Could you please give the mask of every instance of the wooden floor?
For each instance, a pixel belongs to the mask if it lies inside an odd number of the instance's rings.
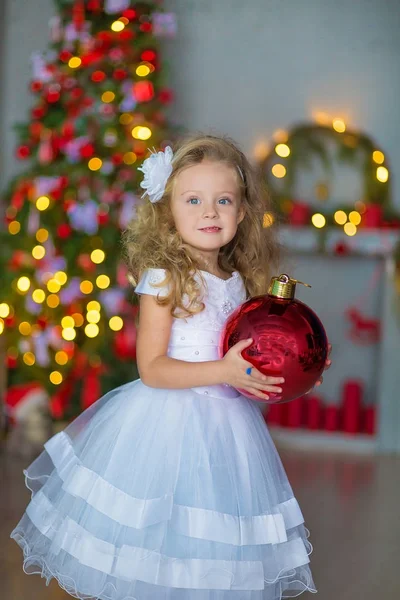
[[[311,562],[315,582],[319,591],[319,595],[303,594],[300,598],[318,598],[322,600],[400,600],[400,457],[355,457],[343,455],[282,450],[281,455],[296,495],[301,505],[314,547]],[[21,566],[21,551],[15,542],[9,539],[9,533],[19,519],[29,499],[29,495],[24,486],[22,471],[26,464],[21,461],[0,456],[0,505],[1,509],[0,532],[0,600],[65,600],[70,597],[62,591],[53,580],[48,588],[40,577],[24,575]]]

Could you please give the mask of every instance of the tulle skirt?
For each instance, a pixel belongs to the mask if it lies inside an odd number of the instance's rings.
[[[244,397],[220,398],[202,395],[191,389],[166,390],[151,388],[136,380],[109,392],[83,413],[64,430],[51,438],[42,453],[24,472],[32,497],[22,518],[11,534],[24,551],[24,572],[41,574],[48,584],[53,577],[71,595],[80,599],[123,600],[275,600],[299,595],[304,591],[316,592],[309,566],[310,544],[302,515],[264,421],[259,404]]]

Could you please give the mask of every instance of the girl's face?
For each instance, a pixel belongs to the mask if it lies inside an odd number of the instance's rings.
[[[240,175],[231,167],[221,162],[205,161],[185,169],[175,178],[171,201],[171,208],[176,228],[183,240],[204,257],[213,258],[218,256],[219,249],[229,243],[235,236],[238,224],[243,220],[245,212],[241,200],[241,193],[238,179]]]

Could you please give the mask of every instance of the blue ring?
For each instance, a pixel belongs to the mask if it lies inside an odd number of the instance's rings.
[[[248,367],[246,370],[246,374],[251,375],[251,372],[253,367]]]

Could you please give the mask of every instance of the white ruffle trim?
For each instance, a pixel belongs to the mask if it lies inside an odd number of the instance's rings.
[[[136,580],[155,585],[180,588],[227,590],[263,590],[265,582],[272,583],[268,578],[268,565],[264,565],[263,561],[237,561],[198,559],[185,559],[173,558],[146,549],[124,545],[119,548],[110,543],[96,537],[70,518],[62,516],[41,490],[33,498],[26,510],[27,515],[37,529],[52,542],[50,551],[57,555],[61,549],[74,557],[82,564],[118,578],[131,579],[133,572]],[[282,567],[278,577],[274,577],[275,582],[283,572],[303,566],[310,561],[302,539],[297,538],[276,546],[274,554],[277,563]],[[17,528],[13,533],[13,537],[18,540],[20,534]]]
[[[279,544],[287,542],[287,531],[305,522],[302,513],[295,497],[277,505],[273,514],[264,514],[248,517],[242,517],[207,509],[179,505],[173,503],[173,493],[156,498],[144,499],[135,498],[112,485],[99,475],[81,464],[66,433],[61,431],[46,442],[45,447],[63,483],[63,489],[68,493],[84,500],[95,509],[122,525],[139,529],[164,521],[170,521],[170,526],[179,533],[185,536],[240,546],[246,545]],[[29,480],[29,473],[24,470],[25,475]]]

